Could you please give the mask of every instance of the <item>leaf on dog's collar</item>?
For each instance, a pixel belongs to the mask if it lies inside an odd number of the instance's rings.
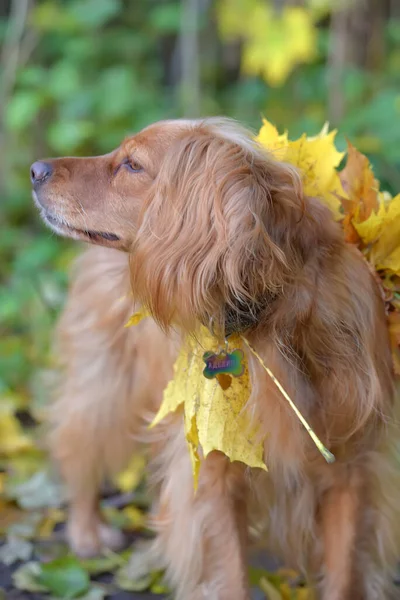
[[[220,451],[232,461],[239,461],[250,467],[257,467],[267,470],[263,457],[265,436],[258,425],[250,422],[249,416],[246,412],[246,405],[251,394],[251,385],[247,365],[242,348],[244,342],[273,381],[309,434],[320,452],[328,462],[334,462],[334,456],[327,450],[306,421],[280,383],[248,341],[240,335],[231,336],[230,342],[237,349],[233,352],[240,353],[240,376],[231,377],[225,373],[219,375],[229,377],[229,382],[216,377],[208,378],[204,363],[205,357],[220,355],[217,339],[202,325],[197,336],[189,337],[182,347],[174,366],[174,376],[164,391],[162,404],[150,427],[154,427],[168,415],[174,413],[182,406],[184,414],[184,429],[192,464],[195,490],[197,488],[201,459],[214,450]],[[130,322],[136,325],[147,313],[135,313]]]
[[[205,327],[201,327],[196,338],[190,337],[183,346],[174,366],[174,376],[165,390],[162,404],[150,427],[155,426],[169,414],[173,413],[183,404],[185,433],[192,462],[195,489],[197,487],[201,458],[216,450],[222,452],[232,461],[239,461],[251,467],[258,467],[267,471],[263,458],[264,446],[264,437],[256,424],[252,424],[245,409],[251,393],[251,387],[247,365],[245,364],[242,376],[232,378],[231,385],[224,391],[216,379],[206,379],[203,374],[204,365],[203,358],[204,349],[218,350],[218,342]],[[240,338],[231,341],[236,348],[242,345]]]

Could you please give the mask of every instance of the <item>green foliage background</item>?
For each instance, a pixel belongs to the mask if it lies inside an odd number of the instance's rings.
[[[303,132],[316,133],[327,119],[332,88],[329,59],[332,30],[332,16],[328,8],[317,21],[317,52],[311,64],[297,65],[281,87],[272,87],[260,77],[246,75],[240,68],[241,41],[223,40],[219,31],[217,1],[198,0],[199,15],[191,33],[198,34],[199,50],[196,60],[200,86],[195,98],[180,69],[179,49],[186,27],[182,12],[190,2],[169,0],[16,0],[0,2],[0,39],[2,43],[2,82],[0,116],[0,174],[1,178],[0,233],[0,393],[21,409],[31,402],[34,415],[39,415],[46,399],[43,378],[52,361],[49,351],[50,332],[65,295],[68,264],[78,250],[76,246],[51,234],[39,220],[30,197],[29,166],[35,159],[51,155],[82,155],[107,152],[118,144],[124,136],[157,119],[175,117],[198,112],[202,115],[226,114],[258,129],[262,114],[295,137]],[[339,87],[345,109],[337,123],[341,145],[347,136],[360,150],[369,154],[384,189],[400,191],[400,21],[389,11],[382,28],[380,43],[384,55],[367,65],[347,64],[340,74]],[[25,2],[28,9],[26,16],[15,14],[22,10]]]

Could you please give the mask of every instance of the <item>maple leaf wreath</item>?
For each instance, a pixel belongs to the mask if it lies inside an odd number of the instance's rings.
[[[256,140],[278,159],[298,167],[306,195],[319,197],[331,210],[335,219],[341,223],[347,241],[357,246],[379,282],[386,308],[395,374],[400,375],[400,201],[400,194],[394,197],[380,189],[367,158],[348,142],[346,165],[341,171],[337,170],[345,155],[335,147],[336,130],[330,131],[327,124],[317,136],[309,137],[305,134],[296,140],[289,140],[287,132],[280,134],[272,124],[265,119]],[[274,375],[245,337],[239,334],[230,335],[229,345],[236,350],[221,349],[217,338],[206,327],[201,326],[196,336],[187,339],[174,365],[174,376],[165,389],[161,406],[150,427],[154,427],[168,415],[183,407],[185,433],[192,462],[194,483],[197,488],[201,457],[206,457],[212,450],[219,450],[232,461],[239,461],[251,467],[267,469],[263,456],[264,439],[255,425],[249,424],[244,408],[251,392],[251,384],[243,350],[245,345],[261,364],[302,423],[325,459],[330,463],[336,459],[323,445]],[[151,315],[144,310],[134,314],[125,326],[135,325]]]

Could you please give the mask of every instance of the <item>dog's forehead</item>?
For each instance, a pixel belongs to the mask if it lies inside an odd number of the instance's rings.
[[[147,127],[138,133],[127,138],[123,142],[121,147],[127,154],[131,154],[138,150],[145,152],[151,150],[165,151],[181,132],[194,126],[194,121],[181,119],[175,120],[161,121],[153,124]]]

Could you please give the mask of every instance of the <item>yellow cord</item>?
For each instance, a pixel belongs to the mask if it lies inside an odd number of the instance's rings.
[[[272,380],[283,396],[287,401],[311,437],[319,451],[328,463],[332,463],[335,461],[335,457],[322,443],[291,399],[281,384],[264,362],[262,358],[258,353],[251,345],[245,337],[241,335],[241,337],[252,353],[256,358]]]

